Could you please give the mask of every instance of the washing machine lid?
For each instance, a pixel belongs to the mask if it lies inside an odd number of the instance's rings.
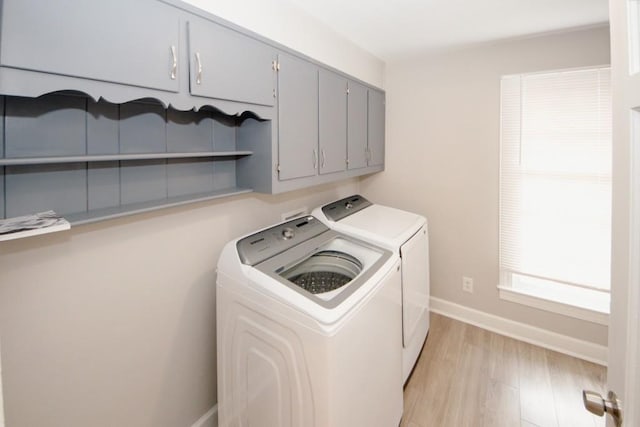
[[[333,229],[355,236],[393,250],[397,250],[426,224],[426,219],[422,216],[395,208],[377,204],[373,204],[360,195],[354,195],[321,207],[321,212]]]
[[[334,309],[363,287],[375,285],[370,280],[387,262],[394,255],[389,251],[342,234],[330,229],[312,216],[308,216],[274,226],[239,240],[236,245],[241,262],[265,274],[272,280],[268,283],[257,283],[272,293],[278,295],[294,306],[298,302],[306,305],[304,300],[309,301],[325,309]]]

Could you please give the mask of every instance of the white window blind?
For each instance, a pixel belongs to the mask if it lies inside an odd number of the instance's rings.
[[[501,156],[500,179],[500,263],[502,284],[507,286],[529,277],[532,283],[553,283],[608,291],[610,286],[611,174],[611,113],[610,68],[598,68],[502,77],[501,85]]]

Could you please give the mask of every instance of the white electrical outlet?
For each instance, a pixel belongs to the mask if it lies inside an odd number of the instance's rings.
[[[473,278],[463,276],[462,281],[462,287],[463,291],[470,293],[474,293],[473,286]]]

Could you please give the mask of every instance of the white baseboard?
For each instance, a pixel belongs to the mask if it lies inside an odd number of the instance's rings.
[[[607,347],[553,332],[490,314],[438,298],[430,297],[430,311],[503,335],[532,344],[572,356],[605,366],[607,365],[607,357],[608,351]]]
[[[218,418],[217,416],[218,408],[217,404],[208,411],[198,420],[191,427],[218,427]]]

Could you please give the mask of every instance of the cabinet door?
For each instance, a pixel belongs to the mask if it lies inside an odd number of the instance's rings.
[[[348,169],[353,169],[362,168],[367,166],[367,88],[355,82],[349,82],[348,107],[348,139],[347,143],[348,149]]]
[[[373,166],[384,165],[385,134],[385,93],[374,90],[369,90],[368,99],[368,146],[369,156],[368,165]]]
[[[189,25],[190,81],[191,94],[201,96],[270,106],[274,105],[274,71],[272,67],[272,62],[275,58],[275,53],[271,47],[235,31],[211,22],[191,20]]]
[[[178,78],[182,71],[178,67],[179,19],[174,8],[153,0],[120,0],[98,1],[74,0],[3,0],[0,63],[4,66],[138,86],[175,92],[179,91]]]
[[[347,130],[347,80],[336,73],[321,69],[319,73],[319,138],[320,160],[320,174],[327,174],[346,170]]]
[[[280,180],[284,180],[312,176],[316,175],[318,159],[318,68],[312,63],[284,54],[280,54],[278,59],[280,67],[278,74],[278,154],[280,171],[279,176]]]

